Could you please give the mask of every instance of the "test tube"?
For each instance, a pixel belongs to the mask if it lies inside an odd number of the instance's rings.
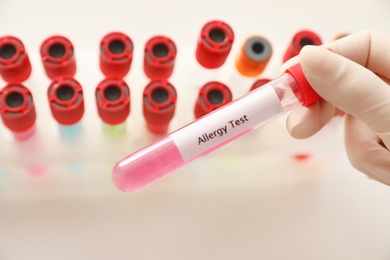
[[[152,134],[161,136],[167,133],[169,126],[169,124],[173,117],[175,112],[176,102],[177,98],[177,94],[176,90],[172,84],[166,80],[162,79],[156,79],[151,81],[144,89],[143,94],[143,112],[146,122],[147,128]]]
[[[256,76],[262,73],[265,69],[272,56],[272,48],[271,44],[265,37],[259,36],[251,36],[245,41],[240,50],[236,59],[235,65],[239,73],[245,76],[252,77]]]
[[[235,38],[234,33],[231,27],[227,23],[218,20],[214,20],[210,21],[203,26],[200,33],[196,50],[196,58],[200,65],[208,69],[213,69],[221,67],[225,62],[229,54],[233,44]]]
[[[334,36],[332,40],[337,40],[345,37],[349,35],[351,33],[341,32],[339,33],[338,33],[335,35]]]
[[[302,48],[307,45],[321,45],[322,41],[318,34],[310,30],[299,30],[293,37],[287,48],[287,49],[283,57],[283,62],[285,62],[295,56],[299,54]]]
[[[112,137],[118,137],[123,136],[126,132],[126,126],[125,121],[130,113],[130,90],[128,86],[124,80],[120,78],[114,77],[108,77],[100,82],[96,88],[95,93],[96,102],[98,110],[98,113],[103,122],[103,129],[105,134]]]
[[[225,84],[216,81],[212,81],[205,84],[200,88],[196,102],[194,112],[196,120],[197,119],[211,112],[228,103],[232,101],[232,94],[229,88]]]
[[[5,126],[12,132],[14,136],[17,141],[21,141],[25,140],[29,138],[34,134],[35,130],[36,113],[32,95],[28,88],[23,85],[19,83],[8,83],[0,92],[0,109],[1,117]]]
[[[100,54],[99,58],[100,62],[100,68],[104,75],[106,76],[125,77],[129,71],[131,66],[133,55],[133,50],[134,48],[132,40],[126,35],[122,33],[118,32],[111,32],[103,37],[100,43]]]
[[[59,35],[55,35],[45,39],[40,48],[41,59],[46,73],[49,78],[53,79],[54,77],[66,75],[70,76],[74,76],[76,72],[76,65],[74,48],[72,42],[68,38]]]
[[[170,38],[163,36],[155,36],[149,39],[145,45],[144,52],[144,71],[146,75],[149,79],[168,79],[171,75],[173,73],[177,50],[175,43]]]
[[[295,105],[300,103],[304,106],[308,106],[320,98],[307,81],[299,64],[286,70],[285,74],[261,87],[249,92],[240,98],[175,131],[164,138],[140,150],[118,162],[113,169],[112,175],[113,181],[117,188],[125,192],[134,192],[152,183],[198,158],[249,132],[255,128],[265,124],[287,112]]]
[[[22,82],[28,79],[31,73],[32,69],[30,61],[25,48],[21,40],[15,37],[11,36],[0,37],[0,74],[6,82]]]
[[[61,136],[65,139],[73,139],[79,136],[81,129],[81,124],[80,120],[82,119],[84,112],[84,104],[83,89],[79,82],[75,80],[72,76],[60,76],[54,78],[48,88],[47,93],[50,107],[53,117],[59,124],[59,129]]]
[[[261,78],[257,80],[251,85],[250,91],[251,91],[260,87],[266,84],[272,80],[268,78]]]

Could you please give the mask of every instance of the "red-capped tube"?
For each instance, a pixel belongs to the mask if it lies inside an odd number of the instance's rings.
[[[58,76],[74,76],[76,72],[76,65],[74,48],[72,42],[68,39],[62,36],[53,36],[46,39],[42,44],[40,50],[41,57],[44,67],[47,76],[51,79]]]
[[[202,116],[207,114],[228,103],[232,101],[232,94],[229,88],[224,84],[216,81],[212,81],[207,83],[200,88],[197,100],[196,100],[194,112],[196,120]]]
[[[215,20],[209,22],[205,24],[201,30],[200,35],[198,41],[196,52],[196,57],[200,65],[206,68],[216,68],[221,67],[224,63],[229,54],[233,44],[234,40],[234,33],[231,27],[224,22]]]
[[[147,77],[151,79],[168,79],[173,72],[177,51],[176,45],[171,39],[164,36],[155,36],[148,40],[145,46],[144,51],[144,71]]]
[[[36,118],[36,114],[32,95],[28,88],[23,85],[19,83],[8,83],[0,92],[0,108],[1,116],[5,126],[15,134],[25,133],[29,132],[28,136],[21,137],[22,140],[28,137],[34,132],[29,129],[34,129]]]
[[[118,32],[113,32],[104,36],[100,43],[100,68],[102,72],[105,76],[125,77],[129,71],[131,66],[133,55],[133,48],[134,48],[132,40],[126,35],[122,33]]]
[[[30,61],[25,48],[21,40],[15,37],[11,36],[0,37],[0,74],[6,82],[22,82],[28,79],[31,74],[32,69]]]
[[[301,65],[298,63],[291,67],[285,70],[289,74],[293,77],[289,79],[291,86],[295,85],[295,87],[291,87],[292,90],[294,94],[297,99],[303,106],[307,107],[321,99],[321,98],[317,92],[312,88],[310,84],[307,80],[303,72]]]
[[[124,80],[120,78],[112,77],[108,77],[99,83],[95,91],[96,102],[98,110],[98,113],[103,122],[110,125],[116,125],[124,122],[130,113],[130,90],[128,86]]]
[[[256,80],[252,85],[250,89],[250,91],[251,91],[260,87],[271,81],[271,79],[267,78],[261,78],[257,80]]]
[[[48,89],[47,93],[50,106],[52,114],[54,118],[59,124],[64,125],[72,125],[78,122],[82,119],[84,112],[84,101],[82,85],[71,76],[61,76],[53,79]]]
[[[292,40],[288,46],[283,58],[283,62],[285,62],[295,56],[299,54],[302,48],[306,45],[321,45],[322,41],[320,37],[314,32],[309,30],[302,30],[300,31],[299,31],[294,35]]]
[[[152,80],[145,88],[143,92],[143,112],[146,122],[148,128],[151,132],[155,134],[160,135],[166,134],[169,126],[169,124],[174,115],[175,111],[177,96],[176,90],[173,85],[166,80],[162,79],[158,79],[156,80]]]

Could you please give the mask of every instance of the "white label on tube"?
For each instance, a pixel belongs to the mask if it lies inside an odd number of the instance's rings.
[[[202,154],[218,147],[230,140],[235,138],[255,127],[261,124],[264,124],[279,116],[283,111],[280,101],[274,89],[270,86],[250,92],[251,94],[237,100],[223,108],[209,114],[170,135],[174,141],[185,162],[198,157]]]

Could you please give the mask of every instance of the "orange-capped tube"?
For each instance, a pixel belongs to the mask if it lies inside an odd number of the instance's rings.
[[[343,32],[336,34],[333,38],[333,40],[337,40],[347,36],[350,34],[348,33]]]
[[[272,56],[272,47],[270,42],[265,38],[261,36],[251,36],[245,41],[240,50],[235,63],[237,69],[242,75],[252,77],[257,76],[263,72]]]

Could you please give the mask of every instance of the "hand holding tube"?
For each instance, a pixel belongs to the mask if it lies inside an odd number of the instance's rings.
[[[309,107],[297,107],[292,110],[287,121],[287,128],[292,136],[300,139],[309,137],[317,132],[335,116],[343,112],[347,113],[345,129],[345,135],[346,149],[352,165],[372,178],[390,186],[390,85],[390,53],[388,49],[390,42],[390,36],[375,32],[363,31],[343,38],[323,46],[332,49],[335,53],[321,47],[305,46],[299,56],[287,62],[286,67],[299,61],[308,81],[313,88],[323,99]]]
[[[194,160],[232,141],[246,133],[271,121],[298,104],[309,106],[320,98],[311,87],[304,76],[300,65],[297,64],[287,69],[283,75],[260,88],[256,89],[237,99],[224,105],[191,123],[173,132],[162,139],[130,155],[117,163],[113,170],[112,177],[115,184],[120,190],[127,192],[134,192],[158,180]]]

